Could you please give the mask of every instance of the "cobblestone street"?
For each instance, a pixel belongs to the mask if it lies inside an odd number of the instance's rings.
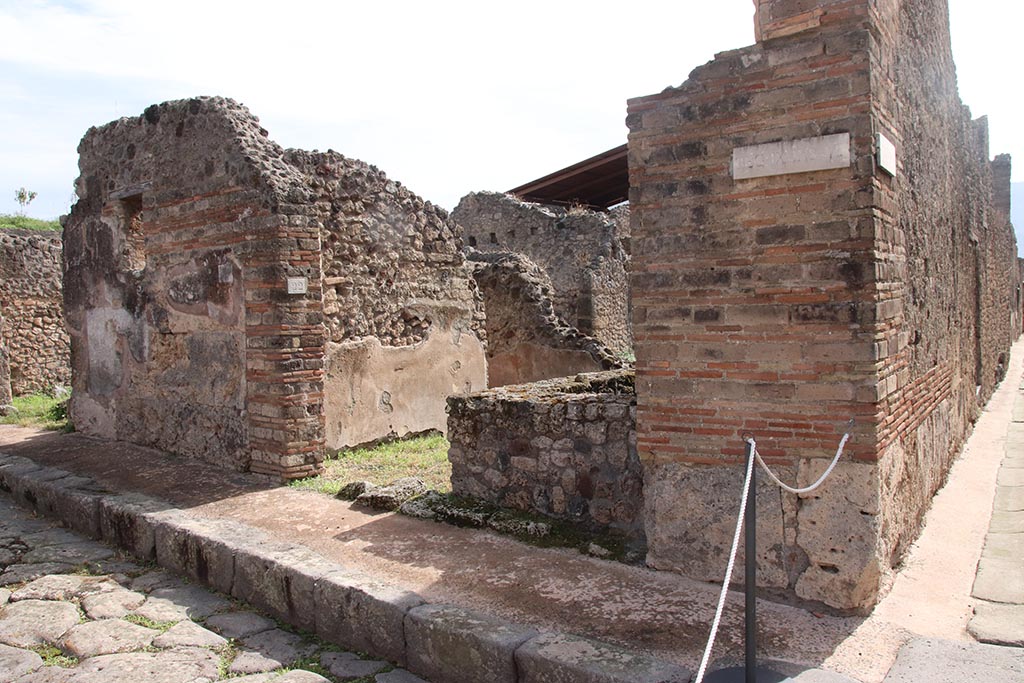
[[[366,659],[280,625],[232,599],[180,579],[160,569],[128,561],[107,546],[68,531],[47,520],[37,519],[3,495],[0,503],[0,682],[25,683],[203,683],[229,678],[239,683],[316,683],[322,681],[357,681],[365,683],[415,683],[423,680],[386,662]]]

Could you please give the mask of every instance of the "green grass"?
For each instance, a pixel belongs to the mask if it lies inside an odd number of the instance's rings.
[[[48,644],[44,644],[29,648],[42,658],[44,666],[55,666],[63,668],[72,668],[78,665],[78,659],[72,655],[67,655],[57,648]]]
[[[58,220],[46,220],[31,218],[22,215],[0,214],[0,229],[23,229],[41,231],[61,231],[61,226]]]
[[[178,622],[164,622],[156,621],[140,615],[134,614],[129,614],[123,617],[124,620],[139,626],[160,631],[161,633],[166,632]]]
[[[374,447],[343,450],[325,460],[325,474],[291,482],[290,486],[334,495],[346,484],[353,481],[366,480],[378,485],[384,485],[403,477],[416,477],[424,481],[428,488],[442,492],[450,491],[451,467],[447,457],[449,444],[442,434],[433,434],[387,442]]]
[[[36,393],[13,398],[13,403],[15,410],[6,416],[0,417],[0,424],[6,424],[60,431],[71,431],[70,424],[67,417],[67,408],[66,399],[56,397],[41,393]]]

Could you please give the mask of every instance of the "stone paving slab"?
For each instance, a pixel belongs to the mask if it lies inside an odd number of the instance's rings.
[[[968,626],[968,631],[979,641],[985,643],[1018,647],[1024,647],[1024,605],[981,602],[975,606],[975,612]]]
[[[1024,604],[1024,567],[1019,559],[1009,558],[983,557],[979,564],[972,594],[979,599],[995,602]]]
[[[994,510],[989,529],[990,533],[1009,533],[1024,534],[1024,510],[1016,511],[1012,511]]]
[[[1020,683],[1024,678],[1024,650],[985,644],[929,639],[914,639],[901,649],[896,661],[885,678],[883,683],[964,683],[968,681],[982,683]]]
[[[1003,466],[1000,470],[997,476],[997,486],[1020,487],[1024,487],[1024,469]]]

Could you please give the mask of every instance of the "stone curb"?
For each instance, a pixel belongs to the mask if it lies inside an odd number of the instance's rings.
[[[501,683],[553,683],[570,680],[585,683],[688,683],[692,673],[673,664],[597,641],[559,633],[547,633],[451,605],[429,604],[419,595],[380,582],[367,575],[326,560],[303,546],[280,541],[253,527],[228,520],[195,518],[165,502],[135,493],[118,494],[104,489],[94,481],[56,468],[40,466],[26,458],[0,453],[0,490],[9,492],[20,505],[52,518],[89,537],[102,540],[133,555],[249,603],[294,626],[313,632],[330,643],[393,661],[436,683],[474,683],[485,680]]]

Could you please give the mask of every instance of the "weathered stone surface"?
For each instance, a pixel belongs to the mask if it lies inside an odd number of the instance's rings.
[[[527,642],[516,651],[515,658],[519,671],[519,680],[523,683],[556,683],[569,680],[581,683],[684,683],[690,680],[691,673],[675,665],[630,652],[599,642],[561,634],[549,634],[539,636]]]
[[[106,496],[99,501],[100,526],[102,538],[113,545],[126,550],[136,557],[146,560],[156,560],[155,529],[158,521],[175,513],[165,513],[167,504],[140,494],[126,493],[122,494]]]
[[[632,372],[623,370],[587,374],[517,386],[502,387],[450,400],[448,437],[451,442],[452,484],[454,494],[478,498],[496,505],[570,521],[588,530],[614,531],[625,535],[636,548],[644,547],[643,515],[644,495],[643,469],[637,455],[634,428],[635,394]]]
[[[43,660],[39,655],[32,651],[0,644],[0,675],[7,676],[7,680],[11,681],[23,675],[36,670],[43,666]]]
[[[1024,533],[1024,510],[1016,511],[1005,511],[996,509],[993,513],[989,529],[990,533],[998,534],[1003,533]]]
[[[104,655],[91,658],[80,664],[75,672],[74,683],[138,683],[142,681],[149,683],[195,683],[218,680],[218,670],[219,656],[209,650],[198,648],[176,648],[167,651]]]
[[[191,621],[181,621],[162,634],[153,639],[153,645],[157,647],[166,648],[182,646],[207,647],[220,647],[227,643],[226,639],[207,629]]]
[[[396,669],[386,673],[376,675],[374,679],[375,683],[428,683],[427,681],[407,671],[399,669]]]
[[[968,625],[968,630],[974,638],[983,643],[1020,647],[1024,647],[1024,604],[1003,604],[984,602],[979,602],[974,609],[974,614]]]
[[[995,533],[990,530],[986,538],[982,553],[983,561],[989,558],[1010,560],[1024,558],[1024,533]]]
[[[374,675],[387,666],[388,662],[361,659],[355,654],[347,652],[328,652],[321,656],[321,665],[330,671],[332,675],[336,677],[341,681],[348,681]]]
[[[345,500],[354,500],[364,494],[379,487],[375,484],[368,481],[355,481],[348,483],[339,490],[335,497]]]
[[[884,679],[884,683],[919,683],[924,680],[930,683],[961,683],[965,681],[1011,681],[1024,679],[1024,650],[1000,647],[992,645],[929,639],[915,639],[904,645],[892,667]]]
[[[338,568],[336,564],[328,561],[305,547],[270,542],[254,544],[249,547],[235,550],[235,579],[232,589],[232,595],[300,628],[311,631],[315,629],[316,606],[314,602],[314,586],[318,578]]]
[[[62,300],[62,249],[60,233],[0,229],[0,300],[4,301],[0,342],[0,404],[10,404],[11,389],[15,395],[52,391],[56,385],[68,385],[70,381],[69,338],[64,324]]]
[[[314,645],[306,641],[300,636],[277,629],[273,629],[246,637],[241,641],[242,649],[232,663],[229,669],[231,673],[258,673],[289,665],[301,658],[311,655],[316,649]]]
[[[160,632],[119,619],[107,619],[79,624],[72,627],[63,634],[60,641],[60,648],[79,659],[101,655],[128,652],[141,649],[149,645]]]
[[[37,579],[52,574],[58,574],[73,571],[75,566],[65,563],[41,563],[37,564],[13,564],[8,566],[0,576],[0,586],[16,584]]]
[[[82,609],[90,619],[103,619],[120,618],[141,606],[146,599],[145,595],[137,592],[124,589],[120,589],[93,595],[88,595],[81,599]]]
[[[154,531],[156,557],[159,564],[170,571],[191,577],[223,593],[230,593],[234,582],[235,552],[240,545],[259,542],[263,535],[244,525],[226,520],[212,520],[198,519],[179,514],[169,515],[161,512],[156,521]]]
[[[979,564],[972,592],[973,596],[980,599],[994,602],[1024,604],[1024,572],[1019,559],[987,558],[983,557]]]
[[[12,601],[27,600],[68,600],[72,598],[81,598],[121,590],[117,583],[106,577],[95,577],[79,575],[71,575],[51,574],[36,579],[14,592],[11,597]]]
[[[467,244],[486,258],[513,253],[531,261],[544,274],[552,313],[574,329],[578,336],[589,335],[616,352],[624,352],[632,348],[631,324],[629,319],[627,278],[629,226],[628,213],[593,211],[578,207],[570,209],[524,202],[512,195],[490,192],[474,192],[462,198],[451,215],[465,230]],[[489,359],[502,384],[518,383],[604,369],[599,365],[550,367],[554,374],[521,374],[515,372],[514,361],[505,363],[501,356],[523,357],[515,351],[527,343],[545,335],[533,321],[508,314],[501,294],[513,288],[492,286],[476,277],[486,301],[488,339],[495,348],[489,351]],[[520,364],[519,371],[529,369],[527,361]],[[518,321],[521,329],[513,327]]]
[[[208,618],[205,623],[207,627],[227,638],[241,639],[254,634],[269,630],[275,627],[274,622],[253,612],[229,612],[220,614],[216,614]]]
[[[72,603],[32,600],[26,600],[6,605],[0,612],[0,642],[14,647],[28,648],[38,645],[56,643],[60,636],[79,621],[79,612]]]
[[[105,560],[114,556],[115,552],[105,545],[92,541],[82,541],[73,543],[41,547],[26,553],[22,558],[22,563],[60,562],[75,565],[93,561]]]
[[[148,592],[157,588],[178,587],[186,586],[187,584],[177,577],[165,570],[159,569],[157,570],[148,572],[132,579],[130,586],[132,590],[143,592]]]
[[[0,607],[2,607],[8,603],[11,595],[11,591],[4,589],[0,588]]]
[[[1024,469],[1002,466],[997,477],[997,485],[1011,487],[1024,487]]]
[[[538,635],[535,629],[511,624],[491,616],[448,605],[428,605],[412,608],[405,617],[406,665],[410,670],[436,683],[485,681],[516,683],[517,675],[514,653],[521,644]]]
[[[316,607],[316,632],[320,637],[349,649],[361,651],[404,664],[406,657],[404,627],[404,619],[408,610],[425,603],[419,595],[374,581],[368,577],[351,572],[336,571],[322,577],[316,582],[314,603]]]
[[[331,683],[327,679],[320,675],[306,670],[293,670],[283,674],[277,680],[281,683]]]
[[[415,496],[425,493],[427,489],[423,481],[413,477],[404,477],[385,486],[378,487],[364,492],[355,499],[356,504],[362,505],[376,509],[389,511],[396,510],[405,502]]]
[[[185,610],[186,616],[193,619],[204,619],[218,612],[223,611],[232,607],[232,603],[226,599],[198,585],[191,584],[186,586],[157,588],[150,593],[146,603],[154,604],[160,602],[169,603]]]

